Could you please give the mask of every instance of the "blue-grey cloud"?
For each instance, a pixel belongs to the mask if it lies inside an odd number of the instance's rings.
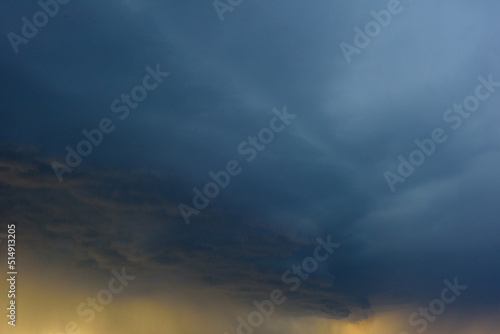
[[[459,276],[472,287],[461,303],[468,305],[495,304],[498,278],[498,183],[500,90],[493,94],[455,131],[443,119],[443,112],[473,93],[480,75],[500,81],[498,22],[499,5],[492,0],[475,3],[448,0],[437,3],[400,1],[404,9],[348,64],[339,46],[341,42],[353,43],[355,25],[363,28],[372,18],[369,11],[385,9],[388,1],[360,3],[281,1],[245,1],[220,21],[210,1],[126,1],[98,3],[70,2],[16,54],[6,37],[1,45],[0,67],[4,70],[1,100],[1,189],[5,219],[17,219],[30,226],[34,245],[53,244],[74,252],[76,265],[107,269],[113,263],[136,265],[152,271],[170,268],[233,295],[249,299],[267,294],[276,285],[283,270],[306,255],[317,237],[331,234],[343,247],[294,297],[302,312],[318,311],[327,316],[345,316],[355,309],[367,309],[380,295],[388,305],[429,300],[444,279]],[[222,170],[233,159],[242,163],[243,171],[186,226],[176,205],[192,201],[193,190],[210,181],[209,172]],[[96,128],[102,118],[110,118],[116,127],[60,185],[50,163],[55,160],[64,164],[67,144],[74,148],[84,138],[81,130]],[[429,138],[434,128],[443,128],[449,138],[392,193],[383,175],[387,171],[397,172],[399,155],[406,157],[417,148],[413,140]],[[273,108],[284,108],[298,116],[249,164],[238,151],[239,144],[269,124]],[[170,73],[123,121],[111,108],[112,102],[141,83],[149,65]],[[23,15],[29,17],[40,8],[34,3],[3,3],[1,31],[20,33]]]

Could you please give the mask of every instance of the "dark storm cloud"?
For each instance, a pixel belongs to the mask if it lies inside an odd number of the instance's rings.
[[[15,55],[5,38],[0,65],[5,75],[1,103],[2,141],[36,147],[32,150],[2,149],[2,203],[6,219],[19,219],[33,227],[32,237],[35,244],[59,242],[74,253],[79,265],[106,268],[123,264],[148,268],[172,268],[231,294],[251,299],[267,294],[280,284],[279,275],[313,248],[316,237],[331,234],[343,248],[291,298],[302,310],[323,312],[326,316],[346,316],[353,308],[369,308],[372,297],[384,296],[386,304],[419,301],[433,297],[444,279],[457,276],[472,288],[462,302],[485,304],[498,298],[498,232],[498,134],[500,91],[496,92],[455,132],[441,119],[445,110],[474,92],[479,74],[500,81],[498,22],[499,5],[495,2],[401,2],[405,9],[348,65],[338,45],[343,41],[353,43],[355,25],[362,27],[371,19],[370,11],[386,8],[387,0],[347,5],[324,0],[311,5],[300,1],[244,2],[221,23],[210,2],[113,1],[100,4],[73,2],[65,6],[57,17]],[[274,109],[285,105],[298,118],[246,167],[189,226],[185,226],[176,205],[191,201],[193,187],[202,187],[209,179],[208,172],[222,170],[229,159],[244,160],[237,150],[238,144],[267,125]],[[117,129],[60,185],[49,164],[54,159],[63,162],[65,145],[75,146],[83,137],[80,130],[95,127],[104,116],[112,119]],[[427,138],[435,127],[445,127],[450,138],[392,194],[382,174],[397,167],[399,155],[407,155],[415,148],[413,140]],[[123,122],[110,109],[111,102],[142,82],[146,66],[156,66],[172,74]],[[39,9],[25,4],[15,8],[1,26],[4,32],[20,30],[21,17]]]

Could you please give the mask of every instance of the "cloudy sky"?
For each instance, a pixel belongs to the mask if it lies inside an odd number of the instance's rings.
[[[15,329],[2,314],[1,333],[160,334],[307,333],[330,334],[500,333],[500,259],[499,204],[500,122],[500,3],[495,0],[395,1],[201,0],[16,1],[10,0],[0,3],[2,89],[0,103],[0,233],[7,233],[7,225],[16,224],[17,287]],[[257,306],[281,291],[281,303],[272,302],[272,314],[259,318]],[[0,282],[3,310],[9,304],[7,280]],[[0,234],[1,262],[7,261],[7,240]]]

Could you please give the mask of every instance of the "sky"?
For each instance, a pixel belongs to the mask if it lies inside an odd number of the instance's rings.
[[[493,0],[396,1],[200,0],[4,1],[0,5],[1,50],[0,129],[0,215],[1,301],[5,314],[0,325],[1,333],[78,334],[196,334],[271,334],[292,333],[339,334],[498,333],[500,329],[499,209],[500,117],[500,2]],[[8,233],[14,224],[16,239],[15,298],[9,298]],[[16,305],[15,322],[7,316],[12,299]]]

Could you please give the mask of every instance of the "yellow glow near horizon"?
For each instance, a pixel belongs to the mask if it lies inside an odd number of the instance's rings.
[[[226,297],[222,293],[198,286],[163,287],[159,290],[153,289],[143,293],[137,293],[143,283],[137,280],[137,285],[119,295],[96,316],[95,320],[87,323],[76,312],[76,307],[88,297],[92,297],[102,288],[103,280],[90,277],[81,278],[88,282],[95,282],[84,287],[76,285],[77,280],[68,280],[69,274],[61,275],[55,274],[45,275],[37,274],[36,266],[28,266],[19,277],[18,318],[16,328],[10,327],[4,320],[0,325],[0,333],[35,334],[60,334],[68,322],[75,321],[81,330],[80,334],[105,334],[112,333],[135,334],[157,334],[161,333],[178,334],[196,334],[201,332],[209,334],[236,334],[237,317],[247,315],[255,309],[247,302],[238,302]],[[362,320],[354,319],[355,315],[348,319],[337,320],[309,317],[297,317],[295,313],[288,313],[285,307],[279,307],[271,317],[267,319],[262,327],[255,329],[254,333],[288,334],[299,333],[326,334],[397,334],[405,330],[413,334],[408,323],[408,316],[414,309],[395,311],[379,312]],[[426,330],[426,334],[439,334],[445,332],[452,332],[458,334],[475,334],[483,332],[500,332],[495,316],[475,316],[469,315],[470,319],[455,316],[450,312],[449,317],[446,313]],[[0,281],[0,290],[5,291],[6,283]]]

